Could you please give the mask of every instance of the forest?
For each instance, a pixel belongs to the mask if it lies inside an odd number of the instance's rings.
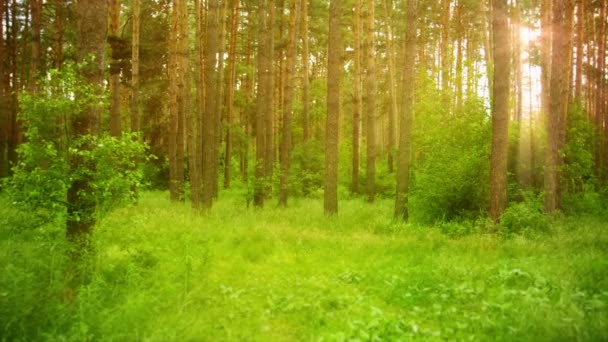
[[[0,341],[608,341],[608,0],[0,0]]]

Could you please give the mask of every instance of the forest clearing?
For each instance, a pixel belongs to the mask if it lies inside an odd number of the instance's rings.
[[[396,341],[400,340],[601,341],[608,337],[608,221],[591,218],[555,220],[545,234],[510,235],[504,231],[484,232],[483,223],[470,223],[470,231],[450,231],[445,227],[425,227],[393,222],[390,218],[391,202],[382,199],[371,206],[360,199],[346,200],[340,217],[325,217],[319,201],[302,199],[288,209],[268,207],[262,210],[247,209],[242,197],[235,193],[224,196],[207,216],[193,215],[187,204],[169,203],[166,193],[143,193],[139,204],[115,211],[98,224],[95,234],[95,259],[89,262],[91,280],[81,288],[78,301],[66,304],[63,297],[64,246],[54,235],[64,235],[56,226],[19,234],[9,229],[28,225],[9,211],[1,208],[0,305],[1,334],[5,340],[83,341],[87,340],[128,341]]]
[[[608,0],[0,0],[0,341],[608,341]]]

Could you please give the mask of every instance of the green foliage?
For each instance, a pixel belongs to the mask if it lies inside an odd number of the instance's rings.
[[[568,193],[574,193],[588,191],[590,186],[594,185],[596,182],[594,174],[594,159],[593,155],[595,135],[595,130],[592,124],[587,118],[583,107],[579,102],[575,102],[569,110],[567,128],[568,126],[566,146],[562,152],[565,160],[565,164],[562,168],[562,177],[565,187],[564,191]]]
[[[71,131],[70,122],[81,116],[85,108],[92,106],[103,107],[103,98],[97,97],[86,84],[77,77],[72,66],[67,65],[63,71],[51,71],[48,78],[41,82],[40,89],[45,89],[37,93],[22,93],[20,97],[22,120],[25,130],[26,142],[18,147],[19,163],[13,168],[14,176],[6,181],[6,187],[14,203],[24,210],[35,212],[42,220],[65,220],[67,191],[71,183],[80,179],[90,179],[92,192],[85,194],[97,204],[97,213],[102,214],[115,207],[133,199],[135,188],[141,185],[142,174],[139,163],[146,160],[145,146],[137,141],[137,136],[133,134],[126,134],[119,138],[107,136],[76,135]]]
[[[546,232],[549,230],[549,222],[548,217],[544,214],[543,207],[542,197],[525,196],[525,200],[521,202],[511,203],[507,209],[503,213],[500,218],[500,222],[501,232],[506,235],[522,233],[527,234],[534,234]]]
[[[453,113],[447,112],[441,100],[443,96],[440,92],[421,87],[418,102],[415,109],[413,164],[412,183],[410,187],[410,218],[416,222],[429,223],[440,221],[447,221],[460,217],[475,217],[486,207],[489,173],[490,123],[486,110],[480,98],[469,98],[460,109]]]

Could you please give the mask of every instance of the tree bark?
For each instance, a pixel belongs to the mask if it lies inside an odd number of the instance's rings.
[[[217,88],[217,82],[218,72],[216,68],[218,50],[218,26],[220,11],[220,4],[218,0],[209,0],[206,24],[205,55],[205,68],[204,72],[205,82],[205,106],[203,130],[203,184],[202,203],[204,209],[210,209],[212,205],[215,189],[217,182],[217,161],[216,146],[217,124],[218,110],[219,106],[217,105],[219,92]]]
[[[225,148],[224,175],[224,188],[229,188],[231,179],[231,164],[232,144],[231,131],[234,101],[236,67],[236,50],[238,29],[239,9],[239,0],[231,0],[231,17],[230,38],[227,87],[226,100],[226,114],[225,118],[226,122]]]
[[[120,68],[115,66],[110,68],[110,78],[109,82],[111,102],[110,103],[110,135],[117,137],[121,135],[120,101]],[[119,37],[120,13],[120,0],[109,0],[109,30],[108,34],[112,37]],[[116,64],[118,62],[114,58],[115,52],[112,51],[110,59],[110,65]]]
[[[365,21],[365,38],[364,42],[366,63],[365,74],[365,87],[364,111],[366,115],[367,123],[367,172],[366,176],[367,188],[367,202],[374,202],[376,189],[375,180],[376,139],[375,112],[375,101],[377,89],[376,81],[375,64],[374,18],[374,0],[367,0],[366,4]]]
[[[388,173],[393,173],[394,169],[394,160],[396,145],[397,114],[398,110],[397,101],[397,89],[395,65],[394,39],[392,30],[392,26],[390,14],[390,10],[392,10],[392,0],[383,0],[385,21],[387,58],[388,66],[390,107],[388,119],[388,146],[387,163]]]
[[[63,63],[63,54],[64,32],[64,0],[54,0],[55,15],[54,34],[54,44],[53,48],[54,56],[54,68],[61,70]]]
[[[507,204],[507,172],[509,107],[510,61],[511,57],[509,39],[508,14],[508,7],[507,0],[492,0],[493,6],[492,32],[494,41],[494,70],[492,120],[492,135],[490,200],[490,215],[494,222],[498,221]]]
[[[140,128],[139,97],[139,62],[140,36],[141,0],[134,0],[132,9],[133,13],[132,22],[132,48],[131,65],[132,71],[131,86],[131,132],[140,132]]]
[[[415,63],[417,44],[417,39],[416,35],[417,27],[417,0],[407,0],[407,25],[405,31],[405,50],[402,69],[403,89],[403,95],[401,105],[401,117],[399,143],[396,194],[394,217],[400,220],[408,220],[409,216],[408,201],[410,166],[411,144],[411,136],[413,117],[413,110],[416,73]]]
[[[266,115],[267,116],[272,107],[272,50],[272,24],[269,19],[268,8],[268,0],[260,0],[258,12],[259,14],[259,22],[258,33],[259,39],[257,55],[258,55],[258,90],[257,97],[256,128],[256,163],[255,167],[254,200],[255,207],[263,207],[266,178],[265,168],[267,155]]]
[[[341,5],[340,0],[330,0],[329,27],[328,60],[327,97],[327,113],[326,126],[325,149],[325,179],[324,202],[324,211],[326,215],[332,215],[337,214],[338,210],[337,185],[338,161],[339,123],[340,101],[341,55],[342,48],[341,43],[340,22],[341,24]]]
[[[354,85],[353,113],[352,122],[352,139],[351,192],[355,194],[359,194],[360,172],[360,153],[361,131],[362,101],[362,79],[361,56],[361,5],[361,0],[355,0],[354,17],[353,21],[354,37],[354,71],[353,69]]]
[[[283,124],[280,157],[281,166],[280,185],[279,204],[286,207],[288,196],[288,177],[289,173],[292,143],[291,138],[292,134],[291,129],[292,121],[293,99],[295,64],[297,54],[296,37],[298,36],[296,23],[298,23],[299,18],[300,4],[300,0],[292,0],[290,10],[287,45],[286,50],[286,74],[283,110]]]
[[[565,48],[568,40],[564,37],[565,31],[564,15],[566,8],[566,0],[557,0],[553,2],[552,16],[552,45],[550,80],[550,94],[549,111],[547,117],[547,148],[546,153],[544,185],[545,195],[545,212],[552,213],[559,209],[559,172],[558,167],[560,163],[559,146],[559,134],[562,105],[561,100],[564,83],[563,66],[561,64],[566,62],[567,58]]]

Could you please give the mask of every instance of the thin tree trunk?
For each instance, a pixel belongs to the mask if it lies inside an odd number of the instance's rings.
[[[173,13],[171,20],[172,30],[172,36],[170,40],[170,54],[171,66],[169,70],[170,92],[170,117],[169,140],[170,182],[170,192],[171,200],[176,201],[182,199],[181,194],[183,187],[184,172],[183,168],[184,154],[184,108],[183,104],[184,78],[185,73],[183,59],[188,51],[184,49],[187,43],[187,39],[184,35],[184,27],[187,21],[187,14],[184,0],[174,0]]]
[[[267,96],[264,100],[265,118],[266,149],[265,166],[264,164],[266,182],[265,193],[267,197],[271,195],[275,156],[274,143],[274,96],[273,92],[274,88],[274,82],[273,63],[272,58],[274,50],[274,34],[275,12],[275,6],[268,6],[268,14],[267,41],[266,46],[269,58],[268,63],[269,72],[265,81],[267,89]]]
[[[232,147],[231,130],[234,101],[236,67],[236,52],[239,12],[239,0],[231,0],[231,19],[230,38],[227,87],[226,100],[226,114],[225,118],[226,122],[225,148],[224,175],[224,188],[229,188],[231,179],[231,152]]]
[[[286,79],[284,96],[282,138],[280,156],[281,165],[280,186],[280,191],[279,204],[286,207],[288,196],[288,178],[290,165],[291,151],[291,134],[292,136],[291,128],[293,104],[294,76],[295,70],[295,63],[297,55],[296,37],[298,36],[296,23],[298,23],[299,18],[300,4],[300,0],[292,0],[290,9],[289,24],[288,31],[289,29],[286,51]]]
[[[507,0],[492,0],[493,6],[492,32],[494,41],[494,70],[492,118],[492,141],[490,185],[490,216],[497,223],[507,204],[507,175],[508,141],[509,105],[510,63],[511,55],[509,42],[508,9]]]
[[[340,31],[341,13],[341,5],[340,0],[330,0],[329,27],[328,60],[327,95],[327,112],[325,146],[325,179],[324,202],[324,211],[326,215],[332,215],[337,214],[338,210],[337,185],[338,162],[339,123],[340,101],[341,55],[341,35]]]
[[[36,78],[41,71],[40,69],[41,63],[41,42],[42,20],[42,13],[43,7],[42,0],[30,0],[31,14],[31,52],[30,67],[28,83],[28,87],[30,91],[36,91]]]
[[[0,0],[0,37],[4,38],[0,42],[0,180],[8,175],[8,162],[6,153],[8,144],[8,134],[9,132],[8,127],[10,110],[7,107],[7,85],[5,71],[5,62],[8,56],[5,56],[4,25],[5,18],[4,17],[4,10],[5,0]]]
[[[267,144],[271,144],[267,139],[266,131],[268,128],[266,124],[269,113],[272,108],[273,89],[272,84],[273,71],[272,64],[273,41],[272,24],[269,13],[269,0],[260,0],[258,12],[259,14],[259,27],[258,62],[258,84],[256,122],[256,157],[254,195],[254,205],[257,207],[263,207],[264,203],[264,196],[266,185],[266,167],[268,155],[267,152]]]
[[[388,119],[388,154],[387,165],[389,173],[393,173],[394,167],[394,158],[396,146],[397,112],[398,112],[397,99],[397,89],[395,65],[394,59],[395,54],[394,49],[394,39],[392,30],[392,26],[390,14],[390,10],[392,10],[392,0],[383,0],[384,9],[386,36],[387,56],[389,80],[390,108]]]
[[[116,65],[117,61],[114,59],[115,51],[112,51],[110,59],[110,80],[109,85],[111,94],[110,109],[110,135],[117,137],[121,135],[120,104],[120,68]],[[109,0],[109,35],[114,38],[118,38],[120,21],[120,7],[121,5],[120,0]]]
[[[408,220],[409,216],[408,201],[410,167],[411,141],[411,136],[413,117],[414,94],[416,78],[415,60],[417,45],[416,39],[417,21],[417,0],[407,0],[407,24],[405,32],[405,51],[402,68],[403,90],[401,109],[401,116],[398,159],[397,178],[395,208],[394,215],[395,219]]]
[[[214,198],[217,198],[219,193],[219,158],[222,136],[222,120],[223,104],[222,100],[224,97],[224,80],[225,58],[226,17],[227,7],[227,0],[222,0],[218,2],[219,10],[219,16],[218,23],[219,27],[218,48],[217,70],[216,77],[216,98],[217,96],[215,115],[215,127],[214,150],[213,169],[215,175],[213,185],[213,194]]]
[[[355,194],[359,194],[360,172],[360,156],[361,126],[362,104],[362,79],[361,56],[361,0],[355,0],[354,21],[353,25],[354,31],[354,84],[353,119],[352,120],[352,162],[351,191]]]
[[[377,87],[376,83],[375,66],[374,17],[374,0],[366,0],[365,25],[365,40],[364,40],[366,64],[365,77],[365,83],[366,87],[365,91],[364,110],[367,120],[367,172],[366,176],[367,188],[367,199],[370,203],[374,201],[376,189],[375,182],[376,135],[375,116],[375,102]]]
[[[451,58],[452,54],[449,50],[450,7],[451,0],[442,0],[441,3],[442,7],[441,18],[441,44],[440,48],[441,68],[441,89],[444,91],[448,91],[450,87]]]
[[[132,45],[131,68],[132,68],[131,89],[132,94],[131,99],[131,132],[140,132],[139,107],[139,65],[140,31],[141,0],[134,0],[133,4],[132,33]]]
[[[310,108],[309,91],[309,79],[310,75],[309,70],[309,54],[310,56],[309,48],[308,25],[308,0],[302,0],[301,26],[302,38],[302,56],[304,56],[302,59],[302,101],[303,139],[304,144],[306,144],[310,137],[310,131],[309,112]]]
[[[54,44],[53,48],[54,56],[54,68],[61,70],[63,63],[63,51],[64,29],[64,0],[54,0],[55,16],[54,31]]]
[[[585,0],[577,0],[576,15],[577,26],[576,27],[576,65],[575,88],[575,93],[574,98],[582,102],[582,87],[583,65],[583,47],[585,27]]]

